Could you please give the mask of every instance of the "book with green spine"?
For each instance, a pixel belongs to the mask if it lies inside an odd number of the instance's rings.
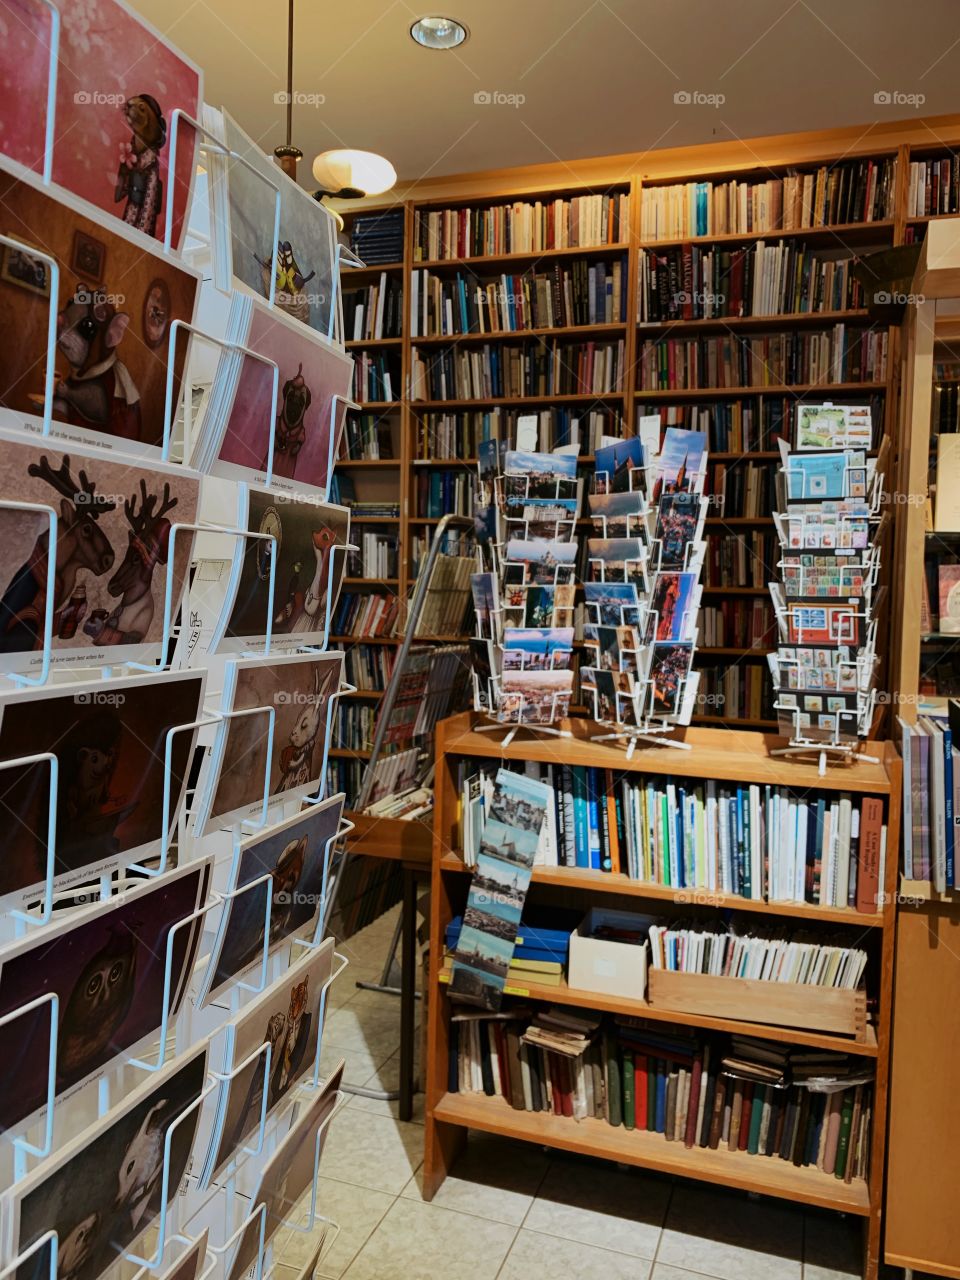
[[[604,1032],[604,1052],[608,1121],[613,1127],[619,1127],[622,1122],[621,1081],[617,1042],[615,1033],[611,1028]]]
[[[628,1129],[635,1129],[635,1095],[634,1062],[633,1052],[625,1049],[622,1056],[622,1066],[623,1078],[622,1083],[623,1105],[623,1125]]]

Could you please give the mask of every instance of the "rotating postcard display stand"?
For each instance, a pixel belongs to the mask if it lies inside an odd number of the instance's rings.
[[[777,474],[778,511],[774,515],[779,547],[779,581],[769,584],[778,627],[779,648],[768,656],[781,732],[790,742],[774,755],[816,755],[821,775],[828,763],[864,759],[862,744],[869,734],[876,702],[876,615],[886,589],[877,586],[886,516],[881,516],[884,448],[872,459],[866,449],[828,448],[793,450],[781,439],[781,464]]]
[[[271,791],[272,736],[267,745],[261,803],[231,827],[196,836],[185,770],[175,779],[173,754],[185,735],[209,750],[210,735],[231,723],[265,716],[272,730],[276,706],[205,710],[166,729],[152,761],[158,775],[159,835],[146,856],[119,859],[108,871],[86,873],[82,864],[68,886],[58,874],[67,836],[62,790],[67,784],[56,749],[0,760],[0,770],[44,771],[36,837],[40,884],[0,899],[0,999],[16,957],[98,923],[101,913],[122,909],[154,888],[165,890],[196,872],[195,902],[171,924],[154,958],[152,1024],[120,1053],[98,1059],[93,1073],[66,1088],[61,1079],[68,1026],[57,989],[8,1007],[0,1019],[5,1036],[21,1044],[25,1026],[41,1047],[44,1070],[35,1083],[37,1103],[4,1127],[0,1144],[0,1186],[11,1209],[0,1246],[0,1277],[31,1274],[129,1274],[127,1263],[164,1276],[196,1253],[190,1280],[236,1279],[252,1265],[263,1280],[276,1225],[304,1233],[325,1224],[327,1244],[339,1229],[317,1212],[317,1173],[324,1136],[338,1106],[340,1076],[321,1082],[320,1053],[327,990],[348,963],[322,938],[332,850],[352,826],[338,818],[322,843],[320,889],[309,923],[275,940],[276,876],[268,872],[234,888],[225,879],[244,840],[324,804],[338,815],[337,797],[325,802],[326,755],[336,700],[350,688],[342,685],[327,698],[317,794],[290,799]],[[270,663],[277,552],[275,535],[195,520],[166,521],[162,629],[156,662],[115,661],[108,666],[59,665],[55,645],[64,627],[54,554],[49,553],[37,598],[36,642],[6,679],[28,700],[74,688],[76,702],[114,707],[130,692],[191,672],[188,596],[184,593],[177,622],[176,549],[207,533],[232,540],[264,539],[271,550],[263,648],[240,657]],[[49,1179],[70,1174],[90,1143],[110,1133],[152,1086],[172,1089],[179,1066],[197,1076],[187,1103],[174,1110],[168,1096],[157,1096],[130,1147],[141,1182],[126,1187],[132,1212],[122,1237],[96,1212],[79,1223],[37,1231],[24,1225]],[[310,954],[324,959],[326,977],[310,994],[316,1029],[315,1049],[280,1100],[267,1106],[276,1046],[268,1039],[228,1072],[214,1070],[216,1048],[227,1027],[261,995],[281,988],[288,971]],[[213,1003],[185,998],[202,970],[204,928],[211,914],[243,899],[248,911],[263,894],[261,942]],[[201,1187],[203,1149],[219,1120],[210,1100],[223,1084],[260,1058],[264,1066],[257,1123],[217,1176]],[[46,264],[49,314],[42,428],[21,433],[25,443],[57,442],[53,412],[59,270],[56,258],[6,234],[0,244]],[[167,462],[181,451],[175,436],[174,355],[177,341],[209,341],[239,358],[265,359],[255,352],[174,321],[169,328],[169,369],[160,460]],[[37,11],[48,15],[49,56],[43,182],[51,182],[62,5],[35,0]],[[173,175],[185,132],[200,150],[249,166],[179,107],[172,110],[168,170]],[[266,1175],[286,1154],[285,1144],[298,1125],[305,1153],[295,1200],[269,1199]],[[0,508],[44,517],[48,549],[56,546],[60,515],[53,504],[4,500]],[[322,645],[297,649],[306,659],[325,652],[334,600],[334,567],[331,555]],[[272,364],[273,399],[263,407],[271,426],[266,468],[270,480],[276,430],[277,366]],[[90,1270],[94,1234],[111,1227],[102,1268]],[[332,264],[336,297],[327,338],[338,340],[340,250]],[[179,262],[172,241],[173,198],[167,205],[163,250]],[[276,260],[280,234],[280,191],[276,195],[272,261]],[[279,1211],[306,1199],[306,1218]],[[244,1241],[253,1254],[241,1271],[237,1252]],[[219,695],[207,675],[206,696],[211,707]],[[337,447],[331,420],[329,476]],[[18,699],[2,704],[5,717]],[[41,699],[33,715],[45,715]]]
[[[639,742],[688,749],[690,745],[667,736],[679,727],[690,723],[700,674],[692,670],[701,589],[698,583],[704,556],[706,453],[704,433],[673,428],[666,431],[659,453],[647,457],[640,437],[610,442],[597,450],[594,492],[589,501],[594,533],[587,546],[585,643],[593,658],[582,674],[584,692],[593,699],[594,719],[613,730],[593,740],[624,742],[629,759]]]
[[[472,646],[475,709],[490,717],[495,723],[480,726],[480,731],[507,730],[504,746],[521,730],[569,738],[571,732],[557,726],[567,716],[573,689],[573,611],[578,550],[576,532],[581,482],[577,476],[577,454],[504,448],[495,440],[480,445],[480,489],[478,505],[478,561],[485,569],[471,578],[478,629]]]

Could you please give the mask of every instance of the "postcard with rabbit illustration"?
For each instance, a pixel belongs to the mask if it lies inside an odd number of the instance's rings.
[[[216,1127],[203,1180],[217,1177],[231,1157],[259,1130],[262,1114],[270,1115],[289,1094],[296,1083],[314,1069],[320,1042],[322,989],[332,973],[334,940],[331,936],[318,949],[307,952],[228,1025],[223,1074],[229,1077],[243,1062],[248,1064],[221,1084]],[[259,1047],[269,1045],[268,1049],[252,1060],[247,1062]]]
[[[15,1257],[52,1230],[57,1233],[57,1273],[61,1280],[96,1280],[158,1218],[163,1202],[165,1145],[168,1132],[180,1120],[171,1137],[165,1198],[168,1206],[175,1199],[189,1165],[201,1108],[195,1106],[205,1087],[208,1045],[205,1041],[153,1075],[56,1154],[42,1162],[8,1193],[10,1198],[10,1238]],[[40,1280],[50,1274],[50,1242],[15,1271],[16,1280]]]
[[[331,317],[336,307],[336,223],[333,214],[279,168],[224,110],[222,114],[224,142],[236,158],[220,157],[215,172],[226,171],[226,212],[233,279],[261,298],[269,300],[271,279],[275,278],[275,305],[297,322],[325,335],[331,334]],[[280,190],[279,244],[274,258],[275,188]]]
[[[142,1040],[155,1034],[162,1021],[168,941],[171,949],[169,1016],[176,1016],[195,964],[203,923],[199,919],[171,934],[172,929],[205,904],[213,858],[204,858],[108,900],[72,912],[0,951],[0,1017],[52,993],[59,999],[56,1086],[58,1100],[98,1074],[120,1053],[135,1054]],[[49,1006],[43,1005],[19,1017],[5,1047],[4,1087],[0,1095],[0,1131],[21,1123],[46,1103],[50,1028]]]
[[[219,728],[203,797],[198,807],[197,830],[200,835],[260,812],[266,783],[268,801],[299,799],[316,791],[324,776],[329,729],[335,706],[331,699],[339,690],[344,655],[338,652],[308,657],[293,655],[227,662],[224,678],[223,709],[234,712],[257,709],[254,714],[226,718]]]
[[[246,970],[260,963],[266,941],[268,953],[274,951],[297,933],[308,937],[307,927],[313,924],[320,909],[328,860],[328,849],[339,829],[345,798],[341,792],[239,843],[229,877],[229,888],[217,934],[197,1004],[199,1008],[216,997]],[[266,924],[267,894],[270,898],[269,933]],[[234,892],[248,885],[254,885],[247,892]],[[271,878],[255,886],[265,875]]]
[[[345,1064],[342,1059],[329,1078],[302,1111],[264,1167],[258,1186],[250,1200],[252,1211],[260,1205],[264,1206],[264,1245],[268,1242],[287,1219],[293,1219],[298,1202],[310,1189],[329,1129],[328,1123],[337,1104]],[[261,1216],[257,1215],[251,1219],[241,1238],[232,1263],[225,1275],[225,1280],[239,1280],[257,1260],[259,1254]]]
[[[45,188],[31,175],[13,175],[7,162],[0,161],[0,232],[25,246],[0,245],[0,423],[39,431],[44,415],[49,311],[52,305],[57,311],[52,417],[54,434],[130,455],[158,457],[163,438],[171,325],[176,320],[192,324],[199,290],[200,274],[131,233],[119,222],[106,225],[68,193],[58,188]],[[174,413],[189,342],[183,334],[177,339],[174,363]],[[52,298],[51,264],[30,252],[38,249],[55,260],[59,268],[58,295]]]
[[[167,574],[172,574],[171,623],[175,618],[191,556],[193,534],[187,531],[172,539],[173,524],[196,522],[201,478],[184,467],[142,467],[75,444],[63,449],[0,431],[0,672],[35,673],[43,660],[49,578],[51,519],[47,507],[56,512],[55,569],[50,648],[53,668],[76,664],[95,665],[127,661],[156,662],[161,655]],[[4,502],[36,503],[36,513],[3,506]]]
[[[205,671],[163,672],[146,679],[139,677],[48,686],[0,694],[0,761],[52,752],[58,763],[54,889],[60,889],[159,853],[163,826],[165,749],[169,730],[194,724],[203,706]],[[4,770],[0,809],[5,844],[0,869],[0,899],[34,900],[47,875],[49,762],[13,765]],[[172,736],[169,791],[170,829],[175,830],[198,731],[186,729]]]
[[[147,237],[163,241],[168,203],[173,198],[172,247],[181,247],[196,167],[197,134],[187,123],[179,125],[174,172],[171,177],[173,112],[178,109],[197,120],[203,99],[201,71],[159,32],[120,0],[52,0],[60,16],[52,175],[52,180],[96,207],[100,222],[118,222]],[[31,0],[4,0],[3,38],[0,42],[0,81],[4,86],[3,111],[5,128],[0,133],[0,152],[38,174],[43,172],[52,16],[48,5]]]

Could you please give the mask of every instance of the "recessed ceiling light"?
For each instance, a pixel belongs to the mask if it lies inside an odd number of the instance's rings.
[[[414,23],[410,30],[412,38],[423,47],[436,50],[450,50],[460,45],[467,39],[468,31],[464,25],[448,17],[433,16],[423,18]]]

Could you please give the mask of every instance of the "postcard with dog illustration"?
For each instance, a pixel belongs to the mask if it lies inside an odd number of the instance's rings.
[[[292,800],[315,793],[324,776],[330,722],[335,704],[330,701],[340,688],[343,654],[338,652],[310,657],[295,655],[228,661],[224,677],[223,710],[234,713],[220,724],[202,796],[198,802],[198,835],[260,812],[266,790],[267,800]]]
[[[334,940],[331,936],[317,949],[306,952],[273,984],[229,1023],[222,1074],[228,1078],[221,1082],[216,1123],[203,1182],[215,1179],[242,1145],[260,1130],[261,1119],[279,1107],[296,1083],[315,1067],[322,1023],[321,994],[332,972]],[[248,1061],[255,1052],[262,1048],[260,1055]]]
[[[339,829],[345,797],[342,792],[241,842],[231,869],[228,891],[235,896],[227,897],[197,1007],[215,998],[247,969],[260,962],[265,946],[271,953],[315,920],[321,906],[329,848]],[[266,907],[268,893],[270,900],[270,920],[267,928]],[[258,885],[253,884],[267,875],[270,879]],[[248,885],[253,885],[247,892],[235,893]]]
[[[60,19],[51,179],[141,235],[163,241],[168,205],[173,199],[172,247],[182,246],[196,166],[197,134],[186,122],[179,124],[175,159],[172,155],[173,112],[178,110],[197,120],[203,99],[201,70],[122,0],[52,0]],[[49,5],[31,0],[4,0],[0,46],[0,83],[5,87],[0,102],[0,152],[37,174],[43,173],[52,18]]]
[[[190,325],[194,317],[200,278],[194,270],[144,241],[119,222],[107,225],[62,188],[45,188],[31,175],[16,175],[0,160],[0,233],[17,241],[17,246],[0,245],[0,423],[39,431],[44,416],[49,312],[52,305],[58,314],[51,413],[54,434],[128,455],[157,455],[163,440],[171,326],[176,319]],[[175,414],[189,341],[182,332],[175,342],[172,418]],[[51,264],[30,252],[38,249],[58,263],[58,295],[53,298]]]
[[[10,1191],[10,1229],[14,1255],[18,1255],[53,1229],[57,1234],[56,1273],[64,1280],[96,1280],[159,1217],[165,1196],[168,1207],[176,1197],[188,1167],[199,1121],[198,1101],[205,1087],[208,1045],[205,1041],[153,1075],[56,1154],[41,1163]],[[16,1270],[16,1280],[40,1280],[50,1274],[49,1243]],[[165,1181],[165,1144],[171,1129],[170,1146]]]
[[[44,686],[0,695],[0,761],[51,752],[58,762],[54,888],[67,888],[93,876],[158,854],[163,828],[165,755],[168,732],[195,723],[202,708],[205,671],[163,672],[152,676]],[[43,760],[4,769],[0,808],[5,850],[0,865],[0,900],[13,894],[26,902],[44,885],[47,873],[48,811],[51,770],[48,761]],[[197,732],[189,728],[172,735],[170,757],[169,830],[176,828]]]
[[[0,1017],[51,994],[58,998],[56,1090],[60,1099],[97,1074],[119,1054],[136,1052],[136,1046],[156,1032],[162,1022],[167,948],[171,948],[169,1015],[175,1018],[192,973],[203,928],[202,919],[170,932],[205,904],[213,860],[206,857],[107,900],[72,912],[0,950]],[[5,1051],[4,1088],[0,1094],[0,1131],[19,1124],[46,1104],[50,1024],[48,1004],[21,1015],[13,1022]]]
[[[76,444],[65,450],[0,430],[0,671],[30,673],[39,670],[43,661],[50,578],[50,507],[56,515],[50,649],[53,666],[109,664],[122,661],[155,662],[161,657],[167,576],[172,578],[170,623],[174,622],[190,561],[193,533],[188,530],[173,538],[173,524],[196,522],[201,478],[184,467],[139,466]],[[36,503],[36,513],[1,505],[5,502]]]
[[[301,1112],[264,1167],[258,1186],[250,1200],[251,1214],[263,1205],[264,1246],[287,1220],[294,1218],[297,1204],[312,1186],[339,1095],[345,1064],[342,1060],[330,1077]],[[225,1280],[239,1280],[258,1259],[261,1236],[261,1215],[254,1215],[242,1235],[231,1265],[226,1272]]]

